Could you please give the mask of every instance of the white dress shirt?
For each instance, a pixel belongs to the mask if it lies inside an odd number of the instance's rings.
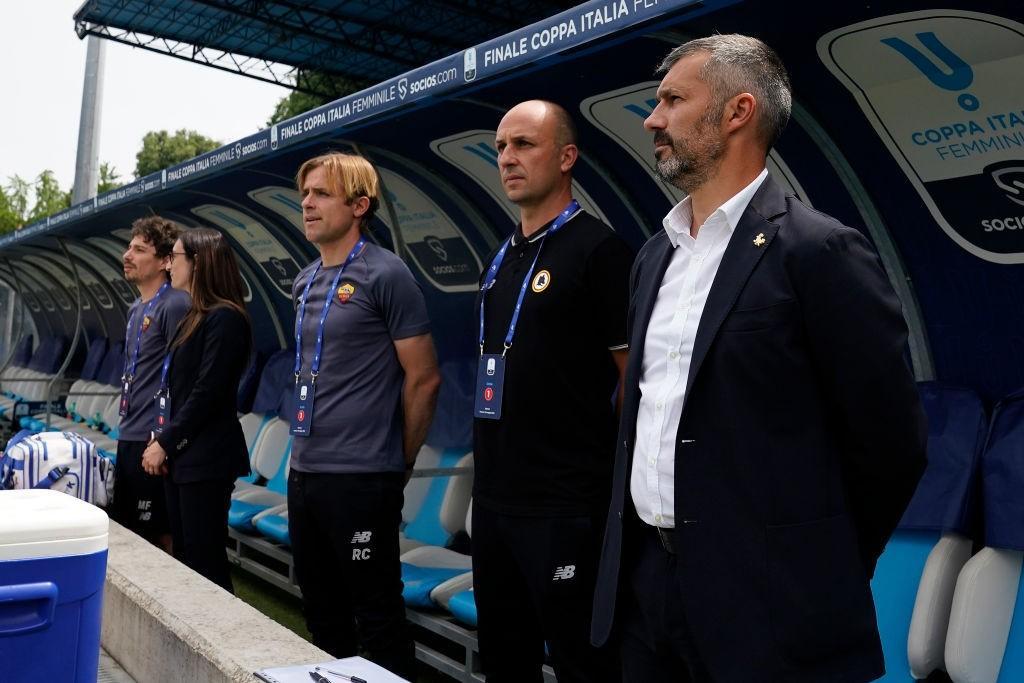
[[[754,194],[767,176],[766,168],[751,183],[713,212],[699,229],[696,238],[691,237],[690,230],[693,218],[690,197],[685,198],[666,215],[662,223],[674,250],[659,289],[644,342],[642,368],[639,384],[641,395],[637,419],[630,485],[632,498],[640,519],[648,524],[665,528],[674,528],[674,467],[675,443],[697,329],[713,282],[731,236]]]

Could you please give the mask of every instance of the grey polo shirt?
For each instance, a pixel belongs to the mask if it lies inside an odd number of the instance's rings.
[[[324,327],[322,358],[316,384],[310,436],[293,438],[291,467],[301,472],[340,473],[404,471],[401,398],[404,376],[393,341],[429,333],[429,322],[423,293],[405,263],[391,252],[368,242],[362,252],[346,269],[335,291],[328,292],[340,266],[319,269],[310,290],[303,322],[302,377],[308,379],[325,295],[334,297]],[[307,282],[321,262],[319,258],[300,272],[293,285],[293,302],[297,305]]]
[[[159,386],[161,371],[167,345],[174,336],[179,323],[192,304],[187,293],[169,287],[156,303],[148,316],[143,316],[147,303],[138,298],[128,310],[128,321],[123,367],[128,369],[136,344],[139,326],[143,327],[135,376],[129,395],[128,414],[121,418],[118,439],[124,441],[148,441],[156,416],[154,398]]]

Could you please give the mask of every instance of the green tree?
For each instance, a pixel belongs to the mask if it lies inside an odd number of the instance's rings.
[[[29,202],[29,198],[32,193],[32,184],[17,175],[8,178],[8,184],[5,189],[10,202],[10,206],[13,213],[18,219],[18,227],[24,224],[28,210]]]
[[[18,194],[18,186],[13,182],[16,178],[10,178],[7,186],[0,187],[0,234],[5,234],[21,227],[24,223],[24,207],[27,203],[27,197]]]
[[[44,170],[35,181],[34,189],[35,193],[35,202],[26,222],[31,223],[58,212],[70,206],[71,202],[71,191],[62,191],[53,172],[49,170]]]
[[[135,170],[136,177],[141,177],[220,147],[222,143],[206,137],[195,131],[180,128],[173,135],[164,130],[147,132],[143,139],[142,147],[136,156],[137,162]]]
[[[99,169],[99,177],[97,190],[97,194],[101,194],[117,188],[123,184],[119,181],[120,177],[114,166],[107,162],[102,162]]]
[[[267,122],[268,126],[281,122],[368,86],[370,83],[313,71],[299,71],[296,82],[297,89],[279,101]]]

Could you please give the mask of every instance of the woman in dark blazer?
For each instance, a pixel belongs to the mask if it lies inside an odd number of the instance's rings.
[[[143,468],[151,474],[165,474],[165,487],[175,558],[227,590],[233,591],[225,549],[230,495],[236,478],[249,472],[247,449],[236,412],[236,398],[239,381],[248,361],[252,344],[250,321],[244,307],[242,282],[235,257],[223,235],[213,229],[184,230],[171,252],[170,274],[172,287],[190,292],[192,306],[180,323],[164,364],[165,378],[156,397],[158,415],[153,439],[143,454]]]

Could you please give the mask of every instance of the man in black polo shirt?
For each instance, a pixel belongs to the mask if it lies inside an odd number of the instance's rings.
[[[609,228],[581,210],[572,198],[571,171],[578,157],[575,128],[565,109],[546,101],[528,101],[515,106],[503,117],[496,134],[499,170],[507,196],[520,207],[521,224],[489,261],[478,300],[481,355],[476,395],[473,531],[474,594],[477,603],[482,664],[489,683],[540,681],[546,643],[559,683],[617,680],[618,670],[607,652],[591,648],[588,637],[596,567],[611,483],[616,425],[613,393],[624,368],[627,350],[626,317],[631,250]]]

